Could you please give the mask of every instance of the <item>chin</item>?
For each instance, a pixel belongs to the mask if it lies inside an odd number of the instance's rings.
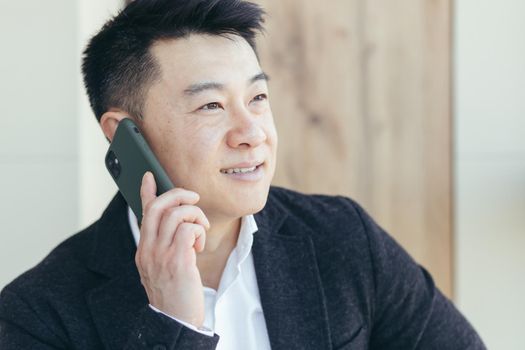
[[[264,200],[259,201],[249,208],[248,212],[243,215],[255,214],[261,211],[265,207],[267,200],[267,196],[265,196]]]
[[[247,215],[254,214],[260,212],[265,206],[268,198],[268,194],[269,188],[266,188],[266,190],[259,190],[256,194],[252,193],[242,195],[241,193],[237,196],[233,195],[227,203],[223,203],[223,209],[227,204],[232,209],[229,216],[236,217],[241,217]]]

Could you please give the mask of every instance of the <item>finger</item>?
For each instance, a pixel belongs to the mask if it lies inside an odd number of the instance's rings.
[[[201,252],[203,251],[205,247],[206,237],[207,236],[206,232],[203,227],[202,230],[202,232],[196,237],[196,241],[194,245],[196,252]]]
[[[141,185],[140,194],[142,205],[142,210],[144,215],[145,208],[149,203],[156,198],[156,183],[152,173],[148,171],[143,176]]]
[[[145,245],[152,246],[157,238],[161,218],[165,210],[174,207],[176,207],[182,204],[194,204],[200,199],[197,193],[180,188],[175,188],[164,193],[151,201],[145,206],[143,219],[141,226],[141,239],[143,239]]]
[[[197,250],[201,251],[204,249],[205,237],[206,234],[203,226],[201,225],[190,223],[181,223],[178,227],[174,237],[173,243],[170,247],[173,251],[173,255],[175,260],[179,262],[187,256],[189,250],[193,248],[197,251]]]
[[[140,192],[142,207],[142,214],[144,218],[146,212],[146,208],[157,198],[156,193],[156,183],[154,177],[152,173],[148,171],[143,175],[142,182]],[[156,236],[148,233],[153,232],[150,230],[145,230],[144,225],[144,221],[142,220],[140,228],[141,232],[139,239],[139,245],[138,243],[137,253],[143,250],[147,250],[147,247],[152,244]]]
[[[179,225],[184,222],[191,223],[195,223],[201,225],[206,229],[209,229],[210,225],[208,220],[203,212],[199,207],[192,205],[181,205],[177,207],[167,209],[163,214],[159,228],[156,245],[167,247],[172,243],[174,235]]]

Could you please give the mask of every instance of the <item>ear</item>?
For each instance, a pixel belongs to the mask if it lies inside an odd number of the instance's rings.
[[[100,126],[103,132],[107,139],[111,142],[113,138],[119,123],[122,119],[129,118],[127,114],[120,110],[111,110],[106,112],[101,116],[100,121]]]

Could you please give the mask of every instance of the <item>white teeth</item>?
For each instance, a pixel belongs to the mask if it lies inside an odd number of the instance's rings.
[[[254,171],[256,168],[256,166],[249,168],[236,168],[224,170],[221,170],[222,173],[232,174],[233,173],[245,173]]]

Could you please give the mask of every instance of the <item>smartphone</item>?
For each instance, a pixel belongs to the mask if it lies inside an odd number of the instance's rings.
[[[152,172],[156,182],[157,188],[157,196],[175,187],[157,159],[141,133],[139,128],[132,119],[126,118],[120,121],[114,136],[105,157],[105,165],[111,175],[124,198],[136,216],[140,225],[142,217],[142,206],[140,194],[140,190],[143,176],[148,171]]]

